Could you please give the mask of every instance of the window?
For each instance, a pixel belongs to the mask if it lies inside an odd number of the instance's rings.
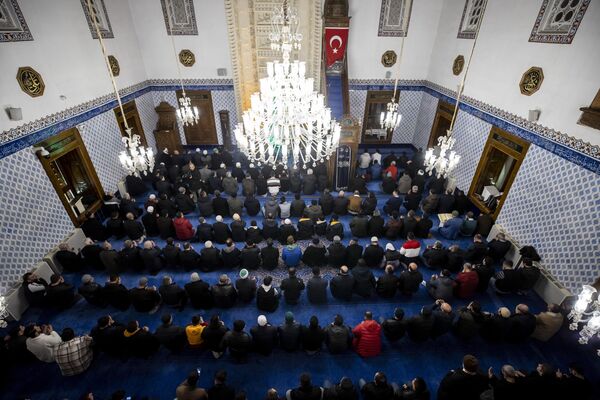
[[[86,213],[97,211],[101,206],[104,192],[77,128],[72,128],[35,145],[35,147],[42,147],[49,153],[43,156],[41,150],[36,153],[50,180],[74,225],[79,226],[85,219]]]
[[[412,0],[382,0],[381,4],[380,19],[379,23],[378,36],[393,37],[406,37],[409,25],[412,5]]]
[[[0,42],[29,41],[33,40],[32,36],[18,4],[16,0],[0,0]]]
[[[102,38],[114,38],[114,36],[106,8],[103,0],[81,0],[81,2],[88,25],[93,38],[98,39],[95,26],[93,21],[95,20],[98,24]],[[91,3],[91,16],[90,14],[89,3]]]
[[[529,41],[533,42],[570,44],[571,43],[588,7],[590,0],[544,0],[537,18],[534,25]]]
[[[193,0],[161,0],[162,10],[168,36],[169,35],[198,35]],[[167,6],[169,8],[167,14]],[[170,21],[168,16],[170,16]]]
[[[393,95],[393,91],[368,91],[365,108],[365,112],[362,127],[362,143],[370,143],[375,144],[379,143],[383,144],[390,143],[393,131],[382,128],[380,123],[381,113],[387,111],[387,105],[390,101]],[[400,94],[399,89],[396,93],[396,101],[398,101]]]
[[[487,0],[466,0],[458,32],[458,38],[470,39],[474,39],[484,14]]]
[[[529,143],[496,127],[493,127],[487,141],[469,191],[469,197],[481,211],[492,214],[494,218],[498,215],[514,179],[529,147]]]

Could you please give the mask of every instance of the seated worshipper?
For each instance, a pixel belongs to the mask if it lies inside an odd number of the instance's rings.
[[[386,223],[384,227],[385,233],[386,238],[391,241],[396,240],[398,236],[402,234],[403,228],[403,219],[400,218],[398,212],[393,211],[390,218]]]
[[[373,192],[369,192],[366,198],[362,201],[361,206],[362,213],[366,215],[371,215],[376,211],[378,202],[377,198]]]
[[[306,205],[302,199],[301,198],[299,193],[295,194],[295,198],[292,202],[290,208],[291,216],[293,217],[297,217],[299,218],[303,216]]]
[[[453,327],[453,322],[455,319],[455,315],[450,304],[447,303],[440,299],[434,303],[433,307],[434,326],[432,332],[432,338],[435,339],[451,331]]]
[[[344,324],[344,321],[342,316],[338,314],[334,316],[334,321],[324,329],[325,335],[325,342],[328,349],[331,354],[339,354],[348,350],[352,343],[352,336],[350,328]]]
[[[455,210],[454,206],[455,202],[455,197],[452,189],[448,189],[441,194],[438,206],[438,213],[442,214],[446,213],[450,213]]]
[[[479,279],[477,274],[470,263],[465,263],[461,272],[457,274],[455,281],[457,285],[455,290],[455,294],[457,298],[464,299],[471,299],[475,295],[477,288]]]
[[[324,389],[318,386],[314,386],[311,381],[311,377],[309,373],[303,373],[300,377],[300,383],[299,387],[293,389],[289,389],[286,393],[285,398],[289,400],[300,400],[304,399],[311,400],[318,400],[323,398]]]
[[[319,267],[312,267],[312,277],[308,281],[306,286],[307,288],[307,295],[308,299],[311,304],[323,304],[327,302],[327,289],[328,281],[321,276]]]
[[[285,200],[287,199],[283,196],[280,198],[279,209],[280,215],[279,213],[280,218],[285,219],[286,219],[291,217],[291,203]]]
[[[508,330],[506,339],[513,342],[524,341],[528,339],[535,331],[537,324],[536,317],[529,311],[529,307],[523,303],[516,306],[515,313],[510,318],[510,329]]]
[[[123,347],[128,355],[147,358],[158,350],[159,342],[149,330],[148,326],[140,327],[138,321],[129,321],[123,335],[123,340],[122,338]]]
[[[391,215],[395,212],[398,213],[400,212],[400,209],[403,204],[403,198],[399,196],[398,191],[394,190],[391,197],[389,198],[385,204],[383,209],[386,214]]]
[[[167,216],[171,218],[175,217],[175,216],[177,212],[177,205],[171,200],[170,200],[166,194],[162,194],[157,206],[162,216],[165,213],[167,213]]]
[[[403,243],[403,244],[399,252],[403,257],[403,262],[406,264],[413,262],[417,263],[421,261],[419,255],[421,247],[420,248],[420,243],[415,237],[413,233],[409,232],[407,236],[407,241]]]
[[[433,274],[428,283],[427,281],[426,288],[428,293],[432,298],[436,300],[441,299],[447,302],[451,301],[453,298],[454,289],[456,285],[455,281],[451,278],[451,274],[449,270],[443,269],[440,275]]]
[[[182,212],[178,212],[175,219],[173,221],[173,225],[175,230],[175,234],[178,240],[185,241],[191,240],[194,236],[194,230],[192,225],[190,221],[186,218],[184,216]]]
[[[515,399],[522,398],[524,383],[521,374],[516,371],[513,366],[507,364],[502,366],[500,379],[495,376],[491,366],[488,371],[489,384],[491,388],[481,394],[482,398],[507,399]]]
[[[477,358],[470,354],[463,356],[462,369],[450,370],[441,381],[438,389],[437,396],[438,400],[479,400],[482,393],[489,388],[489,384],[488,377],[479,372],[479,362]]]
[[[213,307],[213,299],[210,286],[208,283],[202,280],[197,272],[195,272],[190,275],[190,282],[186,283],[184,287],[191,304],[193,308],[198,309],[209,309]]]
[[[73,376],[81,373],[88,369],[93,359],[93,352],[92,345],[93,339],[87,335],[76,337],[72,328],[64,328],[61,335],[62,343],[58,344],[54,352],[56,361],[60,369],[63,376]]]
[[[402,237],[405,238],[407,237],[408,233],[416,233],[416,230],[418,222],[416,215],[414,211],[410,210],[405,217],[403,215],[402,220]]]
[[[412,179],[406,170],[399,179],[398,182],[397,189],[396,189],[398,194],[406,195],[411,189],[412,187]]]
[[[129,290],[131,302],[136,311],[146,313],[152,314],[157,311],[160,306],[161,301],[161,297],[155,287],[148,287],[148,280],[145,276],[139,279],[138,287]]]
[[[81,249],[80,254],[82,257],[83,264],[96,270],[100,270],[103,269],[102,261],[100,259],[100,253],[103,249],[98,245],[90,238],[86,238],[84,242],[84,247]]]
[[[214,197],[212,201],[212,204],[215,215],[222,216],[229,216],[229,208],[227,200],[225,198],[221,197],[221,194],[219,190],[215,190],[214,195]]]
[[[240,198],[237,197],[237,194],[233,194],[227,199],[230,215],[234,216],[235,214],[241,215],[243,212],[244,205]]]
[[[267,214],[266,218],[263,221],[262,236],[266,239],[270,238],[276,241],[280,236],[280,229],[277,222],[274,218],[274,214]]]
[[[495,273],[495,269],[493,263],[493,259],[487,255],[483,260],[481,264],[474,265],[473,270],[478,274],[478,280],[477,291],[482,293],[487,291],[488,285],[491,279]]]
[[[419,287],[423,281],[423,276],[419,270],[418,272],[418,265],[413,262],[408,265],[407,269],[401,272],[399,276],[399,283],[398,285],[400,293],[406,296],[411,296],[418,291]]]
[[[296,351],[300,348],[301,330],[301,325],[294,320],[294,316],[292,312],[289,311],[285,313],[284,323],[278,327],[279,340],[280,346],[284,351],[291,352]]]
[[[248,303],[254,300],[256,294],[257,288],[256,277],[249,277],[249,273],[247,269],[241,269],[239,273],[239,277],[235,283],[235,287],[237,291],[238,296],[238,300],[243,303]]]
[[[386,265],[385,270],[385,274],[380,277],[377,281],[376,288],[376,292],[380,297],[388,299],[392,298],[395,296],[398,286],[399,281],[398,277],[394,275],[394,267],[391,265]]]
[[[314,228],[315,235],[321,237],[331,235],[337,232],[341,232],[342,236],[344,233],[343,224],[338,225],[336,224],[331,225],[327,223],[324,216],[319,217],[315,223]],[[337,221],[337,219],[334,219],[335,215],[332,215],[330,222]]]
[[[235,304],[237,297],[237,292],[231,282],[229,278],[226,274],[222,274],[219,278],[218,283],[212,286],[211,290],[215,306],[219,308],[231,308]]]
[[[446,256],[447,258],[446,264],[446,268],[453,273],[456,273],[462,270],[462,267],[464,263],[464,253],[458,245],[451,245],[448,249]]]
[[[278,216],[280,212],[279,208],[279,204],[274,196],[271,196],[265,203],[264,207],[263,208],[263,212],[264,216],[266,216],[270,214],[274,217]]]
[[[256,220],[252,220],[250,221],[250,225],[248,228],[246,232],[246,238],[256,244],[257,244],[263,241],[262,231],[261,230],[257,225],[257,224]]]
[[[392,161],[388,167],[384,169],[383,173],[386,175],[390,177],[395,181],[397,181],[398,177],[398,169],[396,166],[396,161]]]
[[[218,315],[213,315],[210,320],[208,324],[202,330],[201,334],[201,338],[202,342],[206,345],[207,349],[211,351],[214,358],[219,359],[223,355],[224,349],[222,343],[223,338],[229,329],[225,325]]]
[[[230,229],[227,224],[223,223],[223,218],[221,215],[217,215],[215,219],[217,221],[212,225],[213,233],[213,237],[216,243],[221,244],[226,243],[227,239],[231,237],[231,233]]]
[[[359,324],[352,330],[352,334],[354,335],[353,346],[356,352],[362,357],[370,357],[379,355],[381,348],[381,326],[374,320],[370,311],[366,311],[364,317],[364,321]]]
[[[407,334],[410,339],[415,342],[426,342],[430,337],[431,339],[435,321],[433,315],[432,309],[428,306],[424,306],[421,310],[420,314],[412,317],[407,321]]]
[[[162,280],[162,284],[158,290],[163,302],[165,305],[177,308],[182,311],[185,306],[187,302],[187,295],[184,289],[175,283],[170,276],[165,275]]]
[[[162,269],[163,265],[163,261],[162,254],[161,250],[157,247],[153,241],[144,241],[144,248],[140,252],[140,257],[142,261],[145,268],[149,271],[151,275],[155,275]]]
[[[287,245],[283,248],[282,253],[282,259],[287,267],[297,267],[299,264],[303,256],[301,248],[296,244],[293,237],[287,237]]]
[[[400,308],[396,308],[393,317],[385,319],[382,317],[380,318],[381,324],[382,329],[385,337],[391,342],[395,342],[401,339],[405,335],[407,323],[404,319],[404,310]]]
[[[131,240],[139,241],[143,241],[145,233],[144,226],[140,222],[135,220],[135,217],[133,213],[127,213],[126,218],[123,223],[123,227],[126,234]]]
[[[154,333],[154,335],[158,342],[173,353],[180,353],[183,349],[187,341],[186,336],[185,328],[173,324],[173,315],[168,313],[161,316],[161,320],[162,324],[158,327]]]
[[[128,239],[124,241],[124,246],[118,254],[118,261],[120,265],[118,270],[123,270],[132,269],[137,272],[143,270],[144,266],[143,262],[140,256],[140,248],[138,247],[136,242]],[[109,259],[111,254],[112,253],[108,253]]]
[[[207,325],[201,316],[195,315],[191,319],[191,324],[187,325],[185,329],[186,336],[188,344],[192,348],[202,348],[204,342],[202,336],[203,331]]]
[[[99,255],[99,257],[105,269],[108,274],[117,274],[120,269],[120,256],[118,252],[112,248],[112,245],[108,242],[105,241],[102,246],[102,249]]]
[[[99,307],[105,307],[107,303],[104,295],[102,286],[94,281],[94,278],[88,274],[84,274],[81,279],[81,285],[78,289],[78,293],[90,304]]]
[[[237,179],[233,178],[231,172],[227,171],[225,177],[223,177],[222,184],[224,191],[227,195],[231,196],[237,193],[238,189],[238,184]]]
[[[373,293],[376,285],[376,281],[372,272],[366,264],[365,260],[361,258],[358,261],[355,267],[350,271],[355,281],[354,292],[360,296],[366,298],[370,297]]]
[[[299,236],[298,235],[296,229],[289,218],[286,218],[283,222],[279,230],[280,235],[279,240],[280,243],[286,243],[287,238],[291,236],[295,238]],[[312,237],[312,221],[304,219],[305,222],[301,225],[306,232],[303,231],[302,236],[307,236],[308,238]],[[274,239],[268,238],[272,241]]]
[[[299,299],[302,292],[305,288],[305,285],[302,279],[296,277],[296,269],[291,266],[288,270],[288,277],[282,280],[280,288],[283,292],[285,302],[288,304],[293,305],[297,304]]]
[[[548,304],[547,311],[539,313],[535,316],[536,320],[536,326],[535,330],[531,336],[533,338],[545,342],[549,340],[559,331],[562,326],[564,321],[564,317],[561,312],[560,306],[556,304]]]
[[[253,196],[256,192],[256,188],[255,183],[251,176],[247,173],[244,179],[243,179],[241,183],[242,189],[242,195],[246,197]]]
[[[222,342],[224,347],[237,362],[246,362],[247,354],[250,352],[252,345],[252,339],[250,335],[244,331],[245,323],[243,320],[235,320],[233,323],[233,330],[227,332],[224,337]]]
[[[367,266],[371,268],[376,268],[381,266],[385,253],[383,249],[379,244],[377,237],[372,237],[369,245],[365,249],[362,257],[366,263]]]
[[[396,190],[397,184],[395,180],[386,174],[384,174],[382,179],[382,183],[381,185],[382,191],[386,194],[391,194]]]
[[[324,216],[321,206],[318,205],[317,200],[311,200],[311,205],[304,209],[304,215],[314,221],[315,221]]]
[[[102,223],[96,218],[94,213],[86,213],[86,218],[81,227],[86,237],[89,237],[96,241],[105,241],[108,237],[108,233],[106,229]]]
[[[59,310],[63,310],[68,308],[75,304],[79,298],[75,293],[73,285],[65,282],[63,277],[57,274],[53,274],[50,279],[50,283],[46,289],[46,300],[49,305]]]
[[[129,193],[124,193],[120,202],[119,208],[122,216],[126,216],[127,213],[132,213],[136,219],[142,213],[142,209],[137,206],[135,199],[131,197]]]
[[[167,211],[162,210],[160,215],[157,219],[157,224],[161,240],[162,239],[166,239],[170,237],[175,237],[175,229],[173,224],[173,220],[170,217]]]
[[[27,350],[35,356],[39,360],[43,362],[50,363],[55,362],[55,352],[56,348],[62,341],[60,335],[54,331],[51,325],[42,325],[41,327],[37,325],[31,324],[25,328],[24,334],[27,338],[26,343]]]
[[[382,172],[382,168],[380,162],[377,160],[373,160],[373,162],[371,166],[371,173],[372,179],[379,179],[381,176]]]
[[[519,291],[525,292],[532,289],[541,274],[539,269],[533,264],[533,260],[530,258],[523,258],[521,267],[517,269],[518,275],[518,287]]]
[[[488,250],[487,254],[494,259],[495,263],[501,261],[506,255],[512,246],[510,242],[506,240],[505,233],[499,232],[494,239],[491,240],[488,244]]]
[[[316,192],[317,178],[313,173],[313,169],[308,169],[307,172],[306,176],[304,176],[303,183],[303,194],[306,195],[312,195]]]
[[[183,245],[183,249],[179,255],[179,264],[186,270],[184,271],[189,271],[193,269],[197,269],[200,263],[200,255],[197,253],[189,242],[185,242]]]
[[[246,175],[243,170],[240,162],[236,162],[235,166],[236,167],[232,168],[231,175],[240,183],[242,182]]]
[[[123,227],[123,222],[118,211],[113,211],[110,218],[106,223],[106,234],[107,238],[113,236],[117,239],[121,239],[125,234]]]
[[[246,223],[241,219],[239,214],[235,213],[232,217],[233,220],[230,226],[232,240],[235,242],[246,242],[246,232],[245,227]]]
[[[223,399],[233,399],[238,400],[234,388],[226,384],[227,372],[223,370],[220,370],[215,373],[214,377],[213,386],[209,388],[207,392],[210,399]]]
[[[274,247],[274,243],[272,239],[267,239],[267,245],[260,250],[262,268],[268,270],[273,270],[278,267],[279,261],[279,252],[278,248]]]
[[[340,270],[337,275],[333,277],[330,281],[330,290],[333,297],[337,299],[346,301],[350,301],[354,292],[355,280],[353,276],[349,274],[348,266],[341,266]]]
[[[320,327],[318,319],[315,315],[310,317],[309,324],[301,327],[301,336],[302,346],[305,351],[308,355],[313,355],[317,353],[321,350],[323,343],[325,339],[325,331]]]
[[[322,211],[324,215],[328,215],[332,213],[333,211],[334,198],[333,197],[330,193],[329,189],[325,189],[322,193],[320,197],[318,202],[322,209]]]
[[[189,194],[186,193],[186,189],[183,187],[178,187],[178,194],[174,198],[175,203],[179,211],[184,214],[187,214],[195,211],[196,207],[191,193]]]
[[[68,243],[60,243],[58,247],[59,249],[55,254],[55,260],[62,266],[65,271],[70,272],[75,272],[80,271],[83,265],[83,261],[80,254],[77,254],[73,248],[69,247]]]
[[[158,214],[154,212],[155,210],[154,206],[150,206],[146,208],[147,212],[141,218],[142,222],[147,236],[154,237],[159,235],[159,231],[157,222],[158,218]]]
[[[379,237],[384,235],[385,231],[384,226],[385,226],[385,222],[378,209],[375,209],[372,214],[374,214],[369,218],[368,225],[368,236],[374,236]]]
[[[247,241],[245,246],[241,251],[240,259],[242,267],[248,270],[255,270],[261,267],[261,251],[253,242]]]
[[[334,268],[338,268],[346,263],[346,250],[345,246],[341,242],[341,238],[338,236],[334,236],[332,244],[328,247],[327,251],[328,257],[328,264]]]
[[[443,237],[450,240],[454,240],[457,238],[463,224],[463,220],[459,218],[458,211],[454,210],[452,213],[452,218],[444,222],[443,226],[438,229],[438,233]]]
[[[460,228],[460,234],[464,236],[470,236],[474,235],[477,226],[477,222],[474,218],[474,216],[473,212],[469,211],[465,214],[465,219],[464,219]]]
[[[482,312],[480,302],[472,301],[474,302],[469,303],[467,307],[460,309],[456,318],[453,324],[453,333],[459,338],[463,340],[470,340],[480,333],[480,330],[483,324],[488,317],[486,313]]]
[[[299,240],[306,240],[311,239],[314,235],[314,221],[305,215],[299,219],[298,226],[298,232],[294,236]],[[285,231],[287,231],[288,237],[291,230],[288,228],[286,228]],[[284,226],[288,227],[287,221],[290,221],[286,219]],[[282,239],[284,234],[282,232],[281,234]]]
[[[205,217],[209,217],[213,215],[213,209],[212,200],[205,191],[201,191],[200,196],[198,198],[198,208],[200,216]]]
[[[314,237],[311,242],[307,247],[304,252],[302,256],[302,262],[309,267],[318,267],[326,265],[327,261],[326,256],[326,250],[324,246],[318,238]]]
[[[386,375],[382,372],[376,372],[374,377],[374,381],[366,383],[362,377],[359,381],[359,385],[361,389],[361,393],[363,394],[363,399],[368,400],[378,400],[389,399],[394,398],[394,389],[391,384],[388,383]]]
[[[333,213],[339,216],[346,215],[348,209],[349,199],[345,197],[345,195],[344,191],[339,191],[338,195],[334,200],[333,209]]]
[[[440,196],[435,191],[431,190],[430,189],[429,194],[429,195],[422,200],[421,204],[421,208],[423,212],[423,213],[430,214],[435,214],[437,211]]]
[[[356,189],[353,194],[348,200],[348,205],[347,212],[352,215],[356,215],[360,213],[361,213],[361,209],[362,199],[360,196],[360,192]]]
[[[277,308],[279,304],[279,300],[280,294],[276,288],[272,286],[272,276],[266,276],[263,280],[262,286],[258,287],[256,292],[257,308],[262,311],[270,312],[274,312]]]
[[[424,379],[420,377],[416,377],[411,381],[407,383],[402,385],[399,389],[399,391],[395,392],[398,399],[403,400],[430,400],[430,393],[428,389]]]
[[[41,306],[45,304],[46,294],[48,283],[44,279],[39,277],[33,273],[29,272],[23,275],[23,279],[22,286],[24,290],[25,297],[31,306]]]
[[[421,192],[418,186],[413,185],[413,186],[410,192],[406,195],[404,199],[406,203],[405,207],[408,211],[409,210],[417,211],[421,202],[422,196]]]
[[[480,333],[483,338],[490,341],[500,341],[505,340],[506,337],[511,324],[510,318],[511,314],[509,309],[505,307],[500,307],[497,312],[498,313],[488,315],[483,321],[480,328]]]
[[[277,328],[269,324],[265,315],[259,315],[257,319],[257,325],[251,328],[250,332],[252,337],[253,349],[260,354],[266,356],[270,355],[278,342],[278,335]]]
[[[328,240],[333,240],[333,237],[338,236],[342,239],[344,238],[344,225],[340,222],[337,214],[332,214],[330,221],[326,228],[326,233],[325,235]],[[319,232],[315,232],[317,235],[322,236]],[[317,226],[319,225],[320,221],[318,221]]]
[[[176,246],[173,238],[167,238],[165,247],[162,249],[162,253],[165,267],[170,268],[177,268],[180,264],[179,259],[179,255],[181,252],[179,243]]]
[[[569,375],[561,374],[560,382],[562,383],[563,389],[563,393],[565,393],[573,398],[591,400],[592,398],[592,384],[588,381],[584,375],[584,369],[578,364],[573,362],[569,364]]]
[[[447,250],[443,248],[441,241],[436,241],[433,245],[429,245],[423,253],[422,258],[426,267],[430,269],[440,269],[444,268],[447,262]]]
[[[351,232],[353,236],[360,238],[368,237],[369,235],[368,229],[369,225],[369,220],[367,216],[361,213],[353,217],[349,225],[350,225]]]
[[[473,242],[466,251],[464,257],[466,261],[472,264],[480,264],[487,253],[487,247],[482,236],[478,234],[476,234],[473,239]]]
[[[122,284],[119,276],[110,274],[108,281],[103,288],[102,292],[109,305],[123,311],[130,307],[131,301],[130,295],[128,289]]]
[[[487,237],[491,229],[494,224],[494,221],[491,215],[487,213],[481,212],[477,219],[477,229],[475,233],[478,234],[482,235],[483,237]]]

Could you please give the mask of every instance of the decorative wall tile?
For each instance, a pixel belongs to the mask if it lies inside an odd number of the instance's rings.
[[[571,43],[580,25],[591,0],[574,1],[554,0],[543,0],[541,7],[530,36],[529,41],[534,42],[566,44]]]
[[[382,0],[381,5],[380,18],[379,23],[378,36],[395,37],[403,37],[407,36],[411,13],[412,3],[413,0]]]
[[[491,128],[491,124],[460,110],[458,113],[455,123],[453,136],[456,140],[454,150],[462,157],[454,173],[456,179],[457,187],[465,191],[469,190],[474,175]]]
[[[156,151],[160,150],[156,148],[156,143],[154,133],[158,120],[158,115],[155,110],[154,99],[152,93],[147,93],[141,96],[140,96],[135,99],[136,105],[148,145]]]
[[[599,276],[600,256],[600,176],[577,166],[533,144],[529,149],[499,215],[498,222],[522,245],[528,244],[535,246],[542,258],[542,264],[573,293],[577,293],[583,284],[590,284]]]
[[[349,94],[350,112],[351,116],[358,120],[362,121],[364,117],[365,107],[367,94],[367,90],[349,89]]]
[[[400,92],[399,105],[399,110],[402,116],[401,122],[394,130],[391,142],[393,144],[408,144],[412,143],[415,132],[420,106],[422,94],[422,91],[415,91],[405,90]]]
[[[73,228],[71,221],[67,215],[37,157],[27,148],[0,160],[0,228],[0,294],[4,294],[14,283],[21,280],[21,276],[33,266],[50,250],[67,236]]]
[[[2,0],[0,3],[0,14],[3,18],[0,18],[0,42],[32,41],[33,38],[24,17],[16,0]]]
[[[161,0],[161,4],[167,33],[169,35],[198,35],[196,19],[194,9],[193,0]],[[168,13],[167,11],[167,7],[169,7]]]
[[[419,148],[426,149],[437,110],[438,102],[437,98],[427,93],[423,92],[420,105],[417,122],[416,121],[415,133],[412,142],[417,149]]]
[[[89,3],[91,3],[93,17],[96,19],[102,38],[114,38],[114,36],[105,4],[104,0],[81,0],[81,2],[85,16],[92,38],[98,39],[97,31],[94,24],[91,15],[90,17]]]
[[[224,110],[228,110],[229,112],[231,135],[233,141],[234,139],[233,131],[238,121],[236,105],[235,94],[233,90],[228,91],[212,91],[211,93],[213,105],[213,109],[215,120],[215,124],[217,132],[218,141],[220,145],[224,144],[219,115],[219,111]]]

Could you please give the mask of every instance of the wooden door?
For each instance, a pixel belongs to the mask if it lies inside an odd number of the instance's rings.
[[[197,107],[199,114],[199,119],[196,124],[185,126],[184,131],[186,138],[187,145],[217,145],[218,141],[215,122],[215,117],[213,109],[211,92],[207,90],[191,90],[185,93],[191,100],[191,105]],[[181,91],[177,91],[177,98],[181,97]]]
[[[132,129],[132,134],[136,134],[140,136],[141,143],[145,147],[147,147],[147,143],[144,131],[142,126],[140,117],[134,100],[130,101],[130,102],[123,104],[123,109],[128,126]],[[119,107],[116,107],[114,110],[117,120],[122,136],[126,136],[127,134],[125,130],[124,118]]]
[[[429,148],[437,146],[438,138],[447,134],[447,130],[450,128],[452,117],[454,110],[454,105],[441,101],[439,101],[437,110],[436,114],[430,135],[427,147]]]

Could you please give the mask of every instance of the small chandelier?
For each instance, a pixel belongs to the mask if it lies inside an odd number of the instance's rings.
[[[259,165],[266,164],[280,164],[286,169],[290,160],[295,165],[307,168],[330,158],[337,146],[341,130],[340,125],[332,117],[330,108],[325,106],[325,97],[314,90],[314,82],[312,78],[306,78],[306,66],[304,62],[298,61],[290,62],[290,51],[300,48],[301,35],[296,33],[297,25],[297,17],[287,9],[287,1],[283,1],[283,8],[275,11],[271,20],[274,30],[271,34],[272,48],[282,52],[282,61],[267,62],[267,77],[260,79],[260,91],[251,95],[251,107],[243,113],[241,123],[237,125],[234,132],[238,147],[252,161]]]
[[[113,72],[109,62],[105,45],[96,18],[92,18],[93,23],[95,28],[111,81],[116,99],[117,100],[127,136],[123,136],[122,140],[125,145],[125,150],[119,154],[119,159],[123,167],[128,173],[139,177],[141,174],[146,175],[152,171],[155,162],[153,150],[150,148],[144,148],[141,144],[140,136],[132,132],[132,128],[129,127],[122,104],[121,98],[118,90]],[[88,8],[90,15],[94,15],[92,7],[91,0],[87,0]]]
[[[447,130],[447,135],[438,138],[438,150],[436,155],[436,149],[430,148],[426,151],[425,158],[425,170],[430,176],[435,169],[438,178],[441,177],[447,178],[454,170],[457,166],[460,160],[460,156],[452,149],[456,140],[451,135],[451,131]],[[445,155],[449,151],[448,157]]]
[[[600,337],[600,301],[597,296],[594,299],[594,295],[597,295],[597,289],[590,285],[584,285],[572,309],[568,315],[568,317],[572,322],[569,326],[570,330],[574,331],[579,329],[579,324],[585,324],[579,333],[579,343],[583,345],[589,343],[587,342],[595,336]]]
[[[396,77],[394,87],[394,91],[391,100],[387,105],[387,110],[382,112],[380,116],[380,124],[381,128],[386,130],[388,133],[398,127],[400,122],[401,122],[402,116],[399,110],[399,105],[396,99],[397,88],[398,82],[398,77]],[[402,59],[404,44],[404,35],[401,40],[400,55],[398,61],[398,68],[400,71],[400,67]],[[399,71],[398,74],[399,77]]]

